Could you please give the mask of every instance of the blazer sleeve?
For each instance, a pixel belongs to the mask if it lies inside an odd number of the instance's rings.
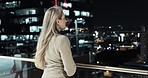
[[[62,36],[61,40],[60,38],[59,50],[61,57],[64,67],[64,69],[67,75],[69,76],[73,76],[75,74],[76,70],[76,65],[73,59],[71,50],[70,46],[70,42],[68,38],[66,36]]]

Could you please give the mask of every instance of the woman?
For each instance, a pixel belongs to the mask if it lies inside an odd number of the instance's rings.
[[[42,77],[43,78],[67,78],[69,76],[73,76],[75,74],[76,70],[76,65],[73,59],[70,47],[70,42],[68,38],[68,37],[65,36],[58,33],[66,27],[66,22],[67,22],[63,13],[63,12],[62,8],[58,6],[55,6],[50,8],[45,12],[45,15],[43,21],[42,30],[41,32],[38,40],[35,58],[35,66],[40,69],[43,69],[44,71]]]

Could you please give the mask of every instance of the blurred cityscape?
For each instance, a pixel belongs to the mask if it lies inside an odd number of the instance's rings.
[[[122,20],[115,22],[117,20],[116,16],[113,21],[110,17],[110,22],[102,22],[107,20],[101,18],[103,18],[103,11],[101,8],[101,6],[104,8],[106,6],[104,5],[98,5],[98,7],[96,2],[100,2],[99,1],[91,0],[30,0],[0,0],[0,55],[3,56],[14,56],[17,54],[26,53],[28,58],[33,58],[34,52],[35,54],[36,45],[38,38],[40,30],[41,32],[42,26],[42,22],[45,11],[50,7],[56,5],[62,6],[63,7],[63,11],[65,15],[68,22],[67,23],[67,28],[61,32],[63,34],[69,37],[69,38],[71,42],[71,47],[73,56],[77,62],[87,63],[91,64],[100,65],[104,65],[120,67],[128,67],[130,68],[134,66],[136,68],[143,69],[148,68],[148,67],[144,66],[148,64],[148,54],[147,50],[148,46],[148,31],[147,26],[145,23],[141,24],[137,23],[134,21],[135,23],[130,24],[125,22],[120,23]],[[118,5],[113,5],[112,8],[116,6]],[[105,4],[106,3],[102,1],[103,4]],[[126,14],[121,17],[123,18]],[[99,10],[96,8],[99,7]],[[136,78],[134,77],[129,77],[132,78]],[[109,14],[107,15],[111,15],[113,14]],[[144,77],[142,78],[146,78],[148,77]],[[126,19],[128,19],[127,16]],[[112,21],[114,22],[110,23]],[[97,77],[100,78],[102,77]]]

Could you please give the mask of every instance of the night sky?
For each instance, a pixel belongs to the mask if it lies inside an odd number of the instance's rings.
[[[135,24],[135,25],[137,24],[148,25],[148,0],[94,0],[94,22],[96,25],[101,24]]]

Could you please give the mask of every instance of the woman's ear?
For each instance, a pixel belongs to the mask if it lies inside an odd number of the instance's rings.
[[[59,19],[58,20],[57,18],[56,23],[59,24]]]

